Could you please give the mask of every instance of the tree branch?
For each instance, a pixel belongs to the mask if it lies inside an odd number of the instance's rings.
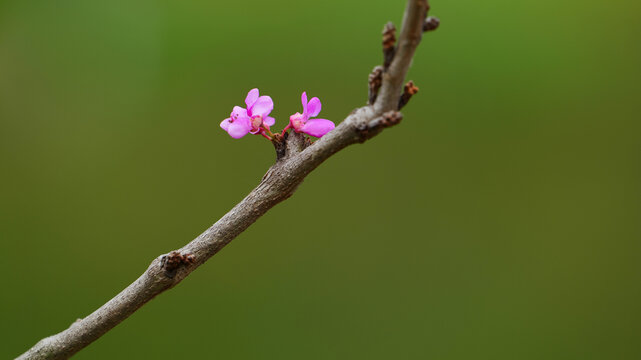
[[[401,31],[397,45],[394,58],[389,67],[382,77],[382,85],[379,91],[377,100],[374,104],[374,108],[377,113],[382,113],[388,111],[397,109],[399,101],[398,97],[401,91],[405,77],[411,63],[415,51],[422,38],[423,28],[426,17],[429,7],[427,0],[410,0],[407,4],[403,20]]]
[[[382,80],[378,96],[369,94],[373,104],[358,108],[333,130],[311,145],[302,135],[294,132],[274,140],[277,156],[276,163],[269,169],[260,182],[245,198],[202,234],[182,248],[160,256],[153,260],[147,269],[138,279],[101,307],[86,317],[75,322],[66,330],[41,340],[17,359],[66,359],[91,343],[121,322],[154,297],[173,287],[220,250],[275,205],[290,197],[308,174],[333,154],[354,143],[361,143],[380,133],[384,128],[398,124],[402,117],[398,110],[400,104],[404,104],[410,99],[400,100],[403,82],[416,48],[421,38],[428,8],[427,0],[408,0],[400,36],[393,55],[387,55],[386,62],[390,61],[389,68],[381,72]]]

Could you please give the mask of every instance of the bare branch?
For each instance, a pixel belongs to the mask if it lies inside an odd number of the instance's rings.
[[[284,137],[276,136],[273,141],[277,155],[276,163],[268,170],[256,188],[219,220],[195,239],[182,248],[160,256],[153,260],[144,273],[124,290],[88,316],[73,323],[68,329],[40,341],[17,359],[66,359],[91,343],[121,322],[154,297],[173,287],[220,250],[275,205],[291,196],[306,176],[330,156],[349,145],[366,141],[379,133],[385,128],[399,123],[403,116],[397,111],[402,84],[421,36],[428,5],[426,0],[409,0],[406,10],[396,52],[388,70],[383,73],[382,87],[378,93],[375,104],[357,109],[333,130],[312,144],[301,134],[292,132]]]
[[[374,108],[377,113],[383,113],[388,111],[397,109],[404,80],[411,63],[416,48],[421,40],[423,32],[423,27],[429,7],[427,0],[409,0],[406,7],[402,26],[393,61],[383,75],[383,82],[378,94]]]

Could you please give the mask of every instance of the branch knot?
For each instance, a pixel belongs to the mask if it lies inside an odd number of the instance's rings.
[[[398,111],[389,111],[385,113],[384,113],[382,118],[381,125],[384,128],[393,126],[399,124],[403,117],[403,115]]]
[[[356,127],[359,137],[359,142],[362,143],[378,134],[385,128],[393,126],[399,124],[402,119],[402,114],[398,111],[393,110],[385,113],[381,116],[376,118],[370,122],[361,124]]]
[[[173,251],[168,254],[162,257],[161,262],[161,268],[165,269],[165,275],[173,279],[177,269],[181,266],[185,266],[193,264],[195,260],[194,256],[191,254],[182,254],[177,251]]]
[[[277,162],[281,161],[294,155],[302,151],[306,148],[311,145],[311,140],[301,133],[297,133],[293,130],[290,132],[285,132],[282,136],[276,133],[272,140],[276,152]]]

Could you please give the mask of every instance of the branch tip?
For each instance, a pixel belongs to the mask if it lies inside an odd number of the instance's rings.
[[[414,83],[414,82],[410,80],[405,84],[403,93],[399,99],[398,110],[402,109],[409,101],[411,97],[417,93],[419,89]]]

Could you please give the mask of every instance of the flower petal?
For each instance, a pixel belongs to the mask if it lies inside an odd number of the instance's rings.
[[[307,104],[308,104],[306,92],[303,92],[301,96],[301,100],[303,108],[303,114],[306,115],[307,115]]]
[[[220,123],[220,126],[223,130],[228,131],[228,126],[229,128],[231,118],[228,118],[224,120]]]
[[[333,122],[329,120],[323,119],[310,119],[303,125],[301,129],[304,133],[317,137],[321,137],[327,133],[335,128],[335,126]]]
[[[275,123],[275,118],[267,116],[267,117],[263,119],[263,124],[270,127],[274,125]]]
[[[253,104],[250,110],[252,116],[260,116],[266,118],[273,109],[274,105],[271,97],[267,96],[260,96]]]
[[[229,124],[227,131],[231,137],[237,139],[241,138],[247,134],[251,130],[251,126],[247,118],[240,118]]]
[[[318,115],[320,113],[321,109],[321,103],[318,97],[313,97],[309,102],[307,106],[308,117],[314,117]]]
[[[248,110],[249,109],[259,97],[259,90],[256,88],[253,89],[249,91],[245,100]]]
[[[238,106],[234,106],[233,110],[231,114],[231,118],[235,120],[239,118],[248,118],[247,110],[244,108]]]

